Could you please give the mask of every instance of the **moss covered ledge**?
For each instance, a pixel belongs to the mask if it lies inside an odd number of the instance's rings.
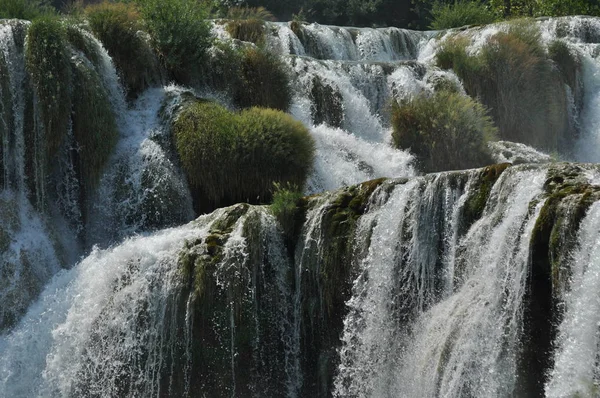
[[[523,345],[524,349],[519,362],[520,369],[528,369],[528,378],[520,381],[523,396],[538,396],[542,393],[547,374],[552,365],[552,359],[550,355],[557,333],[557,327],[562,319],[564,308],[562,301],[567,290],[571,273],[570,267],[572,251],[577,245],[577,234],[582,220],[593,202],[600,200],[600,186],[590,183],[590,174],[600,173],[600,166],[564,163],[556,163],[549,167],[544,187],[543,202],[532,233],[530,244],[530,270],[528,276],[524,310]]]

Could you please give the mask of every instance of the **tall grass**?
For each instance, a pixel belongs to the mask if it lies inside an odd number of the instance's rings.
[[[289,85],[289,73],[286,64],[276,55],[266,50],[254,48],[250,48],[243,51],[241,60],[240,79],[240,85],[234,95],[235,104],[243,108],[255,106],[282,110],[286,111],[289,107],[291,102],[291,91]]]

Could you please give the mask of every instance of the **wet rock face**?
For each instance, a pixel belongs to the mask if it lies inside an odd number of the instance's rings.
[[[531,255],[531,264],[524,322],[524,349],[520,359],[520,365],[527,375],[522,377],[519,382],[521,393],[527,396],[543,396],[544,386],[547,381],[548,373],[553,367],[552,359],[553,343],[557,336],[557,328],[564,315],[564,293],[569,290],[570,268],[572,249],[577,246],[579,227],[590,206],[600,199],[600,186],[590,180],[590,175],[600,172],[597,166],[557,163],[549,167],[544,188],[544,204],[537,219],[530,245]]]
[[[553,161],[552,157],[549,155],[539,151],[532,147],[521,143],[506,141],[496,141],[488,143],[492,157],[497,163],[510,163],[514,165],[529,163],[548,163]]]

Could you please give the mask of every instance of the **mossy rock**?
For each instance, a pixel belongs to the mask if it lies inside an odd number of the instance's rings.
[[[500,176],[507,168],[511,166],[508,162],[501,164],[493,165],[483,168],[475,179],[478,182],[475,184],[476,190],[471,192],[469,196],[466,200],[462,209],[462,220],[460,230],[464,233],[469,230],[472,224],[481,218],[493,187]]]
[[[312,81],[312,87],[310,92],[311,104],[311,112],[314,125],[325,123],[333,127],[341,127],[344,120],[344,112],[343,99],[341,93],[334,87],[330,84],[325,83],[319,76],[315,76]]]
[[[581,166],[569,164],[558,164],[549,169],[547,179],[544,186],[546,197],[545,202],[537,219],[532,238],[532,248],[548,259],[551,271],[554,294],[559,297],[561,291],[566,291],[569,275],[569,270],[562,266],[568,258],[568,248],[576,246],[578,228],[589,208],[594,202],[600,200],[600,186],[590,184]]]
[[[4,181],[5,172],[4,165],[5,161],[3,157],[4,153],[3,144],[4,146],[4,137],[7,137],[13,130],[13,118],[12,103],[11,86],[10,84],[8,67],[5,60],[4,53],[0,53],[0,132],[0,187],[4,187],[5,182]]]
[[[543,391],[545,377],[553,365],[551,353],[558,333],[558,325],[562,323],[564,307],[562,303],[563,293],[569,288],[570,270],[566,265],[570,263],[571,249],[577,245],[579,227],[590,205],[594,202],[600,200],[600,186],[590,184],[587,174],[590,166],[571,164],[553,164],[548,171],[544,187],[543,204],[534,202],[534,206],[542,206],[535,223],[530,242],[530,264],[526,283],[527,289],[524,299],[523,350],[518,363],[520,373],[527,368],[527,379],[522,380],[522,389],[529,396],[534,396]]]
[[[288,115],[276,110],[253,108],[238,114],[230,112],[215,103],[204,101],[184,105],[173,122],[172,129],[178,154],[192,190],[196,211],[201,212],[210,212],[215,208],[239,202],[260,203],[267,203],[271,200],[273,183],[291,184],[303,188],[307,176],[312,167],[314,152],[314,143],[310,134],[302,124]]]
[[[182,303],[189,317],[194,338],[187,357],[191,361],[186,363],[197,376],[191,382],[213,397],[231,396],[233,390],[244,396],[253,396],[252,392],[267,396],[274,396],[284,389],[285,378],[284,355],[277,325],[280,321],[278,309],[278,292],[273,268],[262,240],[261,210],[240,204],[212,214],[213,220],[206,234],[186,244],[180,255],[179,265],[189,298],[184,293]],[[245,240],[244,255],[237,257],[226,247],[234,229],[241,232]]]
[[[82,179],[82,185],[88,188],[94,187],[98,182],[103,169],[118,140],[118,134],[115,117],[108,95],[100,78],[94,68],[83,59],[74,58],[72,65],[72,73],[74,84],[72,125],[74,136],[78,146],[76,154]]]
[[[57,152],[65,137],[69,127],[71,108],[72,78],[71,74],[70,57],[67,44],[67,34],[65,26],[60,19],[47,17],[34,20],[28,30],[26,42],[25,63],[33,84],[43,125],[46,157],[46,162],[50,161]]]

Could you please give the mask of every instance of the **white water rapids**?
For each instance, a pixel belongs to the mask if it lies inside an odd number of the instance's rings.
[[[0,84],[0,98],[11,98],[10,110],[0,101],[1,174],[0,207],[0,384],[0,397],[219,396],[306,396],[319,389],[337,397],[509,397],[519,390],[519,368],[533,233],[546,199],[543,195],[550,165],[509,167],[491,187],[480,218],[465,222],[465,205],[482,187],[480,169],[420,176],[410,152],[392,148],[388,102],[433,90],[437,79],[447,79],[464,91],[454,73],[439,70],[431,63],[442,34],[394,29],[366,29],[305,25],[300,38],[287,23],[269,24],[268,46],[284,58],[292,73],[293,102],[289,113],[309,127],[318,151],[306,191],[310,195],[381,177],[391,177],[373,192],[349,240],[352,268],[338,344],[306,366],[307,341],[326,333],[305,318],[312,310],[330,316],[322,297],[307,297],[306,292],[322,289],[321,280],[309,277],[308,269],[325,279],[320,267],[327,254],[320,249],[328,233],[327,212],[339,204],[338,192],[323,194],[308,212],[293,251],[268,207],[250,207],[242,215],[230,216],[237,208],[218,211],[195,221],[187,183],[169,144],[168,120],[182,93],[191,89],[173,86],[149,88],[134,103],[126,103],[113,62],[97,40],[87,37],[102,57],[93,67],[100,76],[117,115],[120,139],[86,208],[77,205],[72,161],[65,155],[60,160],[65,179],[58,184],[61,195],[57,204],[43,207],[45,189],[31,190],[34,185],[44,186],[44,167],[37,168],[34,182],[27,175],[25,116],[28,92],[19,29],[27,29],[16,23],[0,25],[0,52],[8,71],[9,86]],[[577,243],[561,267],[571,271],[562,295],[562,311],[544,387],[546,397],[598,397],[600,387],[600,208],[596,202],[589,209],[576,233]],[[573,17],[539,22],[546,44],[559,36],[582,56],[584,97],[577,121],[581,132],[572,160],[600,163],[600,19]],[[181,276],[181,252],[192,244],[215,256],[214,324],[207,325]],[[592,184],[599,184],[597,167],[581,166]],[[197,354],[200,345],[223,356],[216,359]],[[477,41],[503,27],[494,25],[475,35]],[[200,377],[195,372],[201,362],[213,367]],[[214,255],[212,241],[222,242],[223,252]],[[336,365],[333,374],[321,377],[332,362]],[[212,229],[233,219],[231,228]],[[217,335],[195,329],[198,324]]]

